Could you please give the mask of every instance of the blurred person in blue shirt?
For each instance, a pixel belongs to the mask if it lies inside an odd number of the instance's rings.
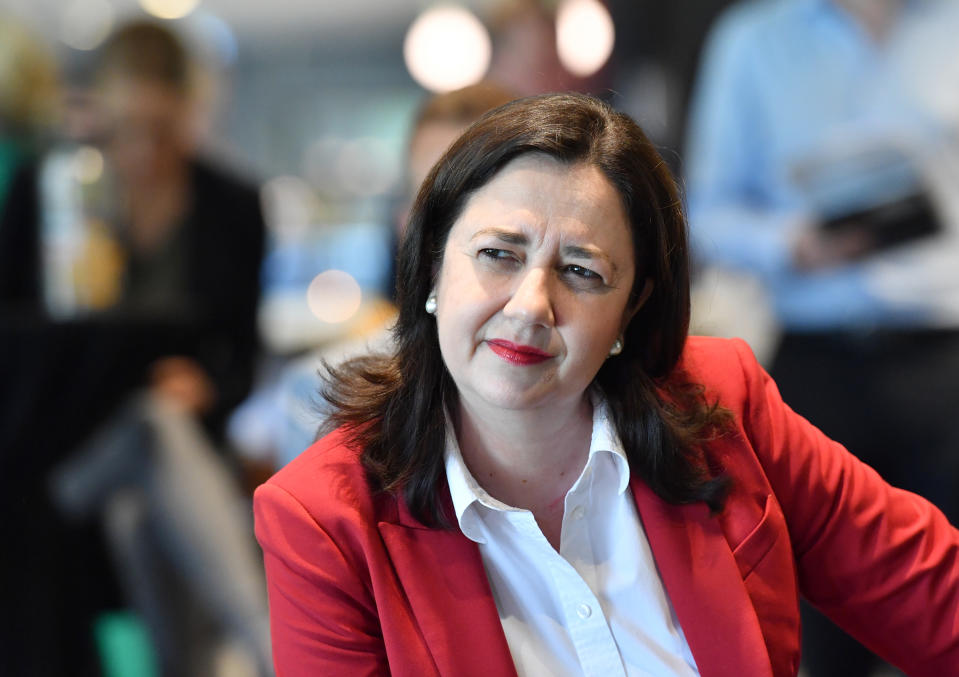
[[[894,267],[911,252],[887,251],[872,257],[867,235],[860,231],[826,232],[818,226],[826,218],[920,190],[944,143],[953,144],[959,118],[942,120],[915,92],[901,55],[906,49],[934,47],[920,44],[914,27],[942,0],[762,0],[738,5],[723,15],[710,37],[698,80],[687,143],[687,183],[692,232],[700,260],[754,272],[769,286],[780,319],[787,329],[812,330],[840,327],[957,325],[959,318],[954,297],[902,299],[889,294],[881,285],[882,267]],[[935,15],[959,25],[958,13],[942,10]],[[952,278],[950,293],[959,290],[959,271]],[[941,59],[958,56],[950,50]]]
[[[955,89],[957,8],[944,0],[760,0],[736,5],[721,16],[708,41],[694,97],[687,143],[687,183],[691,233],[700,264],[755,274],[767,291],[784,334],[771,364],[771,372],[792,407],[879,470],[890,482],[927,495],[955,521],[959,513],[959,438],[951,421],[950,403],[959,401],[959,242],[955,196],[959,115],[958,95],[942,96],[941,89]],[[864,650],[836,643],[811,613],[804,617],[804,652],[810,675],[867,675],[873,661]]]

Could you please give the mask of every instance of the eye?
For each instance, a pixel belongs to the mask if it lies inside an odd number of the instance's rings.
[[[479,259],[484,260],[491,265],[496,266],[512,266],[520,263],[520,259],[514,252],[507,250],[495,248],[483,248],[478,251],[477,256]]]
[[[565,265],[565,271],[573,275],[586,279],[601,278],[599,274],[587,268],[577,265]]]
[[[599,273],[579,265],[570,264],[561,267],[560,271],[563,276],[569,283],[578,288],[587,289],[596,289],[605,285],[603,278]]]

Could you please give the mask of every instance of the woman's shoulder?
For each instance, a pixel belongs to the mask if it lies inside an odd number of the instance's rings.
[[[288,499],[294,500],[318,522],[325,522],[338,517],[346,517],[351,521],[374,521],[380,508],[369,485],[366,472],[360,458],[360,451],[351,444],[347,431],[338,429],[316,442],[281,469],[257,490],[256,501],[269,500],[268,496],[280,492]]]
[[[763,371],[747,342],[737,338],[732,339],[703,336],[689,336],[677,367],[687,382],[703,385],[708,393],[712,392],[724,399],[735,399],[745,396],[749,381],[761,377]]]

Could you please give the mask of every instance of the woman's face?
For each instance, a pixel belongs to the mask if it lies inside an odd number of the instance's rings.
[[[449,234],[436,287],[438,336],[442,355],[465,405],[475,408],[522,409],[578,403],[625,326],[629,299],[635,276],[632,238],[620,196],[599,169],[585,164],[567,165],[543,155],[529,154],[513,160],[469,198]]]
[[[190,134],[191,110],[186,97],[172,87],[150,81],[120,76],[108,77],[101,89],[103,110],[110,134],[109,153],[115,168],[126,182],[147,183],[164,180],[182,170],[192,149]]]

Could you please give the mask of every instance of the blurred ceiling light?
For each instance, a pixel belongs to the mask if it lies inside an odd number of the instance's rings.
[[[199,3],[199,0],[140,0],[141,7],[147,12],[155,17],[162,19],[177,19],[185,17],[193,11]]]
[[[309,285],[307,292],[307,302],[312,313],[319,319],[328,323],[342,323],[352,318],[360,308],[362,297],[361,288],[352,276],[343,271],[332,269],[323,272],[316,276]]]
[[[336,160],[346,142],[342,138],[331,136],[322,136],[308,143],[303,152],[301,160],[301,170],[308,181],[319,190],[325,190],[338,182]]]
[[[104,166],[104,161],[103,156],[99,150],[91,146],[82,146],[75,151],[72,161],[73,163],[73,172],[76,179],[83,184],[91,184],[95,183],[102,177]]]
[[[410,74],[423,87],[435,92],[451,91],[477,82],[485,75],[490,63],[492,49],[489,34],[477,17],[465,8],[453,6],[437,6],[423,12],[410,27],[404,40],[404,58]]]
[[[611,56],[615,38],[615,33],[613,21],[606,7],[597,0],[563,0],[558,8],[556,21],[557,41],[557,48],[560,60],[565,68],[575,75],[582,77],[590,76],[601,68]]]
[[[60,38],[65,45],[80,50],[92,50],[98,47],[105,39],[113,27],[115,16],[114,6],[107,0],[73,0],[64,6],[60,19]]]
[[[391,166],[389,150],[384,142],[376,138],[364,137],[347,142],[342,145],[335,162],[338,185],[351,194],[362,197],[369,197],[386,193],[398,178],[399,172]]]
[[[282,175],[270,179],[262,186],[261,193],[266,222],[279,241],[295,241],[302,238],[314,223],[314,214],[317,208],[316,198],[311,186],[301,178],[291,175]]]

